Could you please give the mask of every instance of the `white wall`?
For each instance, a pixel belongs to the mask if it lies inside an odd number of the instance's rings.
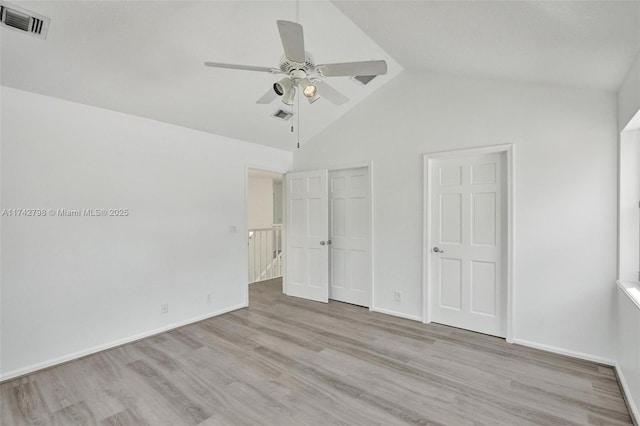
[[[632,118],[640,109],[640,53],[638,53],[635,60],[618,92],[618,127],[620,131],[623,129]]]
[[[85,208],[127,208],[129,217],[2,217],[1,372],[3,379],[48,363],[194,319],[244,306],[247,286],[245,194],[246,164],[260,164],[276,169],[289,169],[291,153],[136,117],[2,87],[2,145],[2,208],[80,209]],[[169,314],[160,315],[160,304],[169,303]],[[208,305],[206,294],[213,293],[213,302]]]
[[[263,177],[249,176],[248,185],[248,225],[250,229],[259,228],[270,228],[273,224],[273,179],[269,177]]]
[[[514,337],[520,341],[609,362],[615,358],[614,314],[616,263],[616,184],[617,130],[615,93],[490,81],[405,71],[294,154],[294,169],[299,170],[372,159],[374,188],[375,307],[413,316],[421,316],[422,244],[422,153],[508,143],[515,144],[516,189],[515,212],[515,310]],[[403,292],[403,302],[394,302],[393,291]]]
[[[283,198],[283,184],[282,180],[273,182],[273,190],[274,216],[273,220],[274,224],[283,224],[283,209],[284,205]]]

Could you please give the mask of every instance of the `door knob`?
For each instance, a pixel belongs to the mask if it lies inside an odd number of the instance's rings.
[[[327,244],[329,245],[333,242],[331,240],[327,240]]]
[[[320,244],[321,245],[323,246],[327,243],[325,241],[321,241]]]
[[[433,252],[438,253],[443,253],[445,252],[438,247],[434,247],[433,250]]]

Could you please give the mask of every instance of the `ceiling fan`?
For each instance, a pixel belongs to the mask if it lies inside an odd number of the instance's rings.
[[[336,105],[342,105],[349,99],[322,80],[326,77],[351,76],[373,76],[387,74],[387,63],[383,60],[326,64],[315,65],[311,55],[305,50],[303,32],[303,28],[300,24],[290,21],[278,20],[277,24],[284,51],[278,68],[208,62],[203,63],[207,66],[211,67],[263,72],[274,74],[285,74],[286,76],[274,84],[270,90],[257,101],[258,104],[268,104],[280,96],[284,104],[293,105],[297,87],[299,88],[310,103],[314,102],[322,96]]]

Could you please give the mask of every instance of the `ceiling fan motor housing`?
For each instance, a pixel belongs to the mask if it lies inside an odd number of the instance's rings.
[[[283,55],[280,62],[280,69],[289,76],[273,84],[273,90],[277,95],[282,97],[282,102],[290,106],[293,102],[293,98],[295,94],[296,86],[300,86],[304,82],[311,84],[311,78],[318,78],[315,74],[315,66],[310,52],[306,52],[305,62],[295,62],[288,59]],[[318,98],[314,95],[313,102]]]
[[[304,52],[306,53],[305,62],[295,62],[290,60],[283,55],[280,60],[280,70],[287,74],[290,74],[295,71],[301,71],[306,74],[315,72],[315,66],[312,55],[308,52]]]

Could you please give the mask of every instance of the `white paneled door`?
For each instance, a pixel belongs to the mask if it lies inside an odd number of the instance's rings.
[[[328,303],[328,203],[327,170],[322,170],[307,172],[295,172],[286,174],[286,236],[285,263],[286,295]]]
[[[504,154],[497,153],[452,159],[435,159],[431,168],[431,242],[430,253],[431,259],[432,321],[479,332],[502,337],[506,336],[506,282],[505,278],[506,220],[506,177]]]
[[[331,299],[367,307],[370,305],[371,272],[370,261],[370,196],[369,171],[367,167],[333,171],[329,172],[329,232],[331,243],[329,250],[330,273],[329,278],[329,295]]]

